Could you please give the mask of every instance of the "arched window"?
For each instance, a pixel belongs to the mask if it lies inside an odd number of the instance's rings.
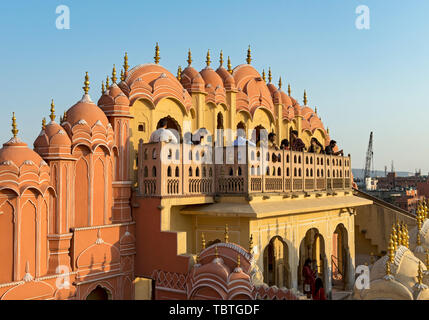
[[[148,168],[146,165],[144,168],[144,177],[148,177]]]
[[[176,167],[175,172],[175,177],[179,177],[179,167]]]
[[[172,170],[170,166],[167,168],[167,176],[170,177],[171,177],[172,173]]]
[[[198,167],[197,166],[195,176],[198,177],[200,176],[200,171]]]
[[[152,177],[156,177],[156,168],[155,165],[152,169]]]
[[[192,177],[192,167],[189,167],[189,169],[188,173],[189,177]]]

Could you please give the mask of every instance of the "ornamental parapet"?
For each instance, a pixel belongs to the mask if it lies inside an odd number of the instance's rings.
[[[290,194],[301,192],[335,192],[335,190],[347,190],[352,188],[351,163],[351,157],[337,156],[285,150],[277,150],[263,146],[259,147],[249,145],[222,147],[206,145],[175,144],[162,142],[156,143],[144,143],[140,141],[138,151],[138,191],[140,196],[147,197],[167,197],[201,195],[209,196],[230,194],[245,195],[263,193],[286,193]]]

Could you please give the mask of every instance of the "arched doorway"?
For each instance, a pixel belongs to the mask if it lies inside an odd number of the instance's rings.
[[[290,280],[289,253],[288,247],[284,240],[279,236],[274,236],[270,241],[266,248],[265,248],[263,257],[264,261],[264,282],[271,286],[275,285],[280,288],[283,287],[291,288]]]
[[[167,129],[171,129],[174,135],[176,136],[177,140],[178,141],[182,142],[182,135],[181,128],[179,124],[175,119],[170,116],[168,116],[159,120],[156,127],[158,130],[160,126],[160,122],[164,119],[168,120],[167,121]]]
[[[316,272],[316,278],[321,278],[326,289],[327,286],[327,281],[326,277],[327,273],[327,264],[325,250],[325,245],[323,237],[316,228],[312,228],[306,232],[306,236],[302,239],[299,250],[298,280],[298,285],[301,291],[303,289],[303,284],[304,280],[302,274],[303,267],[306,260],[309,259],[312,261],[311,266],[312,270]]]
[[[216,140],[220,147],[224,145],[224,123],[223,114],[220,112],[218,112],[217,117],[216,136]]]
[[[348,276],[348,267],[350,255],[349,251],[348,242],[348,238],[347,231],[343,224],[338,224],[333,234],[332,253],[331,259],[332,281],[332,286],[342,290],[346,289],[346,287]]]
[[[257,145],[259,145],[259,143],[261,140],[269,142],[268,141],[268,131],[261,125],[259,125],[255,127],[252,132],[252,138],[251,140]]]
[[[86,299],[87,300],[109,300],[111,299],[111,295],[110,291],[98,285],[95,289],[90,292]]]

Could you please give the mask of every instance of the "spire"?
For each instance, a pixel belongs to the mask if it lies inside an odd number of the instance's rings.
[[[317,107],[315,105],[315,113],[317,116]]]
[[[228,243],[229,241],[229,231],[227,223],[225,226],[225,231],[224,235],[225,243]]]
[[[215,249],[215,256],[217,260],[218,257],[218,249],[216,244]]]
[[[279,77],[279,80],[278,85],[280,91],[282,87],[282,82],[281,77]]]
[[[264,81],[265,83],[266,81],[266,75],[264,69],[262,73],[262,78]]]
[[[202,233],[201,238],[201,247],[203,251],[206,247],[206,244],[205,237],[204,233]]]
[[[304,90],[304,96],[303,101],[305,106],[306,106],[308,101],[307,98],[306,90]]]
[[[121,81],[124,81],[125,79],[125,77],[123,69],[121,69],[120,77]]]
[[[246,61],[248,65],[249,64],[250,66],[252,58],[251,57],[251,53],[250,44],[247,51],[247,57]]]
[[[288,95],[290,98],[291,94],[291,87],[289,83],[288,85]]]
[[[181,66],[178,66],[177,75],[177,79],[180,83],[181,79],[181,76],[182,70]]]
[[[386,262],[385,269],[387,278],[389,278],[393,275],[391,275],[390,263],[388,259]]]
[[[270,69],[269,67],[268,78],[268,82],[271,83],[272,79],[271,67]]]
[[[395,252],[395,247],[393,237],[393,235],[391,235],[388,247],[388,254],[390,263],[392,263],[394,262]]]
[[[233,71],[232,69],[230,57],[228,55],[227,68],[227,70],[231,75]]]
[[[425,262],[426,266],[429,270],[429,251],[427,248],[426,250],[426,254],[425,259],[426,257]]]
[[[417,233],[417,238],[416,242],[417,246],[421,246],[421,239],[419,231]]]
[[[45,130],[46,128],[46,118],[43,118],[42,121],[42,130]]]
[[[188,61],[188,66],[190,66],[192,62],[192,57],[190,48],[188,52],[188,56],[187,63]]]
[[[85,75],[84,87],[82,87],[84,90],[85,94],[88,94],[89,88],[90,90],[89,83],[90,85],[88,73],[87,71]]]
[[[14,111],[13,113],[12,122],[12,130],[11,130],[13,134],[13,137],[16,138],[19,131],[17,128],[16,120]]]
[[[408,249],[409,247],[409,238],[408,225],[404,223],[405,237],[405,245]]]
[[[220,54],[220,60],[219,58],[220,67],[224,66],[223,65],[223,61],[224,63],[223,58],[223,53],[221,49]]]
[[[249,241],[249,253],[253,255],[253,235],[251,234]]]
[[[111,80],[112,80],[112,84],[115,84],[117,80],[116,74],[116,70],[115,65],[114,63],[112,71],[112,75]]]
[[[124,62],[123,66],[124,70],[124,76],[126,77],[128,74],[128,67],[129,69],[128,60],[127,52],[125,52],[124,58]]]
[[[155,64],[159,64],[160,59],[159,50],[159,46],[157,41],[155,49],[155,54],[154,58]]]
[[[64,111],[63,120],[63,122],[66,122],[67,120],[67,113],[68,112]]]
[[[55,106],[53,98],[51,102],[51,107],[50,112],[51,110],[50,118],[52,122],[54,121],[56,117],[55,114]]]
[[[237,268],[240,268],[240,263],[241,265],[240,258],[240,254],[237,254]]]
[[[105,92],[105,88],[104,81],[102,81],[102,85],[101,88],[102,96]]]
[[[207,67],[209,67],[211,63],[210,56],[210,52],[208,49],[206,57],[206,63]]]
[[[423,272],[422,268],[421,261],[419,261],[418,269],[417,280],[419,285],[422,285],[423,283]]]
[[[108,90],[110,87],[109,80],[109,76],[107,76],[106,79],[106,89]]]
[[[392,228],[391,238],[392,238],[394,249],[395,252],[398,246],[398,240],[397,231],[395,225],[393,225]]]
[[[329,134],[329,127],[327,127],[327,134]]]

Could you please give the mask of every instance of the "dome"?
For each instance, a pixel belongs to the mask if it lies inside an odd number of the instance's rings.
[[[18,138],[13,138],[3,145],[3,148],[0,149],[0,164],[9,164],[11,162],[18,167],[20,167],[24,164],[29,165],[34,165],[40,168],[42,165],[46,165],[45,161],[34,151],[28,148],[27,144],[23,142]]]
[[[104,112],[96,105],[92,102],[88,94],[84,94],[81,100],[69,109],[66,113],[66,121],[73,127],[74,125],[82,120],[85,121],[88,126],[92,128],[99,120],[103,126],[106,128],[109,122]]]
[[[228,90],[235,90],[236,88],[234,77],[222,66],[220,66],[216,71],[216,72],[221,78],[224,84],[225,89]]]
[[[98,102],[99,107],[106,106],[118,105],[123,106],[129,106],[130,102],[128,98],[124,93],[118,86],[115,82],[114,84],[109,87],[101,97]]]
[[[233,73],[234,78],[237,86],[237,89],[247,95],[248,99],[248,103],[247,108],[249,112],[253,115],[256,110],[260,107],[264,107],[271,112],[273,118],[275,117],[273,99],[270,91],[265,82],[257,71],[252,66],[247,64],[243,64],[234,68]],[[237,107],[246,108],[245,104],[241,105],[237,102]],[[246,100],[242,99],[244,101]]]
[[[190,65],[184,69],[181,75],[181,83],[185,89],[189,91],[190,92],[205,92],[205,84],[204,80],[199,72],[191,66]]]
[[[282,104],[286,107],[292,106],[293,104],[291,99],[284,91],[280,90],[279,90],[281,97]]]
[[[206,101],[210,101],[216,104],[221,103],[226,103],[226,94],[222,79],[212,68],[207,67],[200,71],[200,73],[205,83],[205,90],[208,94],[206,97]]]
[[[308,120],[313,113],[314,115],[314,111],[310,108],[311,107],[305,106],[301,109],[301,113],[304,118],[304,119]]]
[[[67,146],[71,146],[71,141],[69,137],[64,128],[54,121],[51,121],[46,127],[40,134],[34,143],[34,147],[36,148],[53,146],[58,147]]]

